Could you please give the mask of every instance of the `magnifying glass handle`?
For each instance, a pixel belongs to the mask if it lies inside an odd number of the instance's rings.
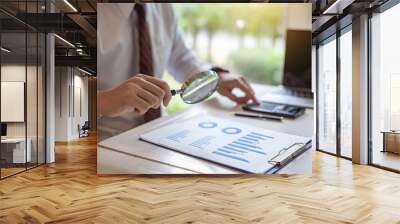
[[[173,96],[179,94],[181,94],[183,91],[183,89],[180,89],[176,90],[171,90],[171,95]]]

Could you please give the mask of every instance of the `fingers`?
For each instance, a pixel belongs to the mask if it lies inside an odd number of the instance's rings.
[[[168,85],[163,81],[156,78],[143,75],[136,75],[130,79],[111,89],[103,92],[99,94],[103,100],[99,100],[99,106],[102,115],[113,117],[134,111],[140,114],[145,114],[150,108],[159,108],[163,101],[166,106],[171,99],[171,94]]]
[[[251,99],[253,102],[259,104],[259,102],[255,96],[255,94],[253,90],[247,81],[242,77],[241,76],[238,80],[237,78],[237,88],[241,89],[245,94],[246,94],[247,98]]]
[[[170,99],[168,99],[168,103],[166,100],[165,102],[165,96],[166,94],[164,90],[151,82],[147,81],[148,80],[141,76],[138,76],[130,80],[130,82],[133,83],[137,84],[140,88],[138,92],[139,95],[145,100],[149,102],[152,106],[153,107],[158,108],[161,104],[162,101],[164,101],[164,105],[168,104]],[[156,99],[153,98],[155,97]]]
[[[155,102],[159,101],[160,102],[162,100],[157,100],[157,97],[153,96],[156,100],[151,103],[144,99],[145,98],[144,96],[148,97],[148,99],[150,99],[150,95],[153,95],[152,94],[141,88],[137,83],[129,82],[126,84],[128,91],[128,92],[126,96],[125,97],[125,105],[129,108],[133,108],[134,111],[142,115],[147,111],[154,106]],[[149,93],[147,94],[143,94],[144,92]],[[143,97],[139,96],[140,93]]]
[[[153,109],[159,108],[161,104],[161,99],[144,89],[140,88],[137,94],[138,96],[147,102],[147,103],[151,105]]]
[[[166,82],[162,80],[155,77],[150,76],[146,75],[139,74],[138,76],[141,77],[147,81],[157,86],[163,90],[164,91],[164,95],[163,100],[164,106],[167,106],[169,103],[172,97],[171,93],[170,88]]]
[[[241,77],[240,78],[243,82],[253,94],[254,95],[255,94],[254,91],[249,83],[246,79],[247,78]]]
[[[220,92],[220,94],[227,97],[231,100],[239,104],[243,104],[247,103],[250,98],[246,96],[242,97],[238,97],[232,93],[232,90],[224,89],[223,88]]]
[[[152,108],[151,104],[150,104],[144,100],[139,97],[137,97],[135,101],[135,106],[134,104],[135,112],[136,112],[140,114],[141,115],[145,114],[150,108]]]
[[[222,95],[226,96],[230,99],[240,104],[244,104],[248,102],[250,100],[254,102],[255,103],[259,104],[259,102],[255,96],[255,94],[251,86],[244,77],[238,75],[226,74],[221,83],[219,91]],[[245,95],[246,96],[239,97],[235,95],[232,93],[235,88],[237,88],[241,90]]]
[[[165,94],[163,89],[162,89],[156,85],[150,82],[143,78],[139,77],[138,77],[134,79],[135,83],[139,85],[141,88],[146,90],[150,92],[154,95],[161,99],[163,99]]]
[[[168,84],[162,80],[149,76],[140,74],[135,76],[128,81],[131,85],[130,89],[132,90],[132,96],[129,98],[133,99],[132,105],[136,112],[140,114],[144,114],[147,111],[152,108],[159,108],[162,102],[167,106],[172,97],[170,91]]]

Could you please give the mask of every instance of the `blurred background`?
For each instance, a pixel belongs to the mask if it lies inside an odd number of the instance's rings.
[[[228,69],[232,72],[244,75],[252,82],[264,84],[276,85],[281,83],[284,58],[285,31],[290,28],[305,29],[304,24],[311,25],[311,13],[303,13],[310,9],[311,5],[305,4],[261,3],[193,3],[189,4],[174,4],[176,14],[179,24],[184,36],[187,46],[193,50],[202,62],[220,66]],[[167,111],[171,113],[179,111],[187,106],[178,98],[174,98],[170,105],[168,106]],[[165,78],[173,88],[177,88],[181,85],[176,82],[169,74],[165,74]]]

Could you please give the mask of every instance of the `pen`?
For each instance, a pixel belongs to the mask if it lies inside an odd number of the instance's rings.
[[[266,120],[270,119],[271,120],[282,121],[283,117],[270,115],[261,115],[245,113],[239,112],[235,112],[234,115],[236,116],[252,118],[263,119],[268,119]]]

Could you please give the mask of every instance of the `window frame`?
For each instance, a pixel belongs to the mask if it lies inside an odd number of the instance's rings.
[[[2,172],[2,168],[0,165],[0,180],[2,180],[38,167],[47,163],[47,147],[48,143],[47,136],[47,78],[48,74],[47,67],[47,43],[48,45],[47,33],[39,30],[20,20],[4,9],[2,8],[0,3],[0,12],[6,14],[12,19],[21,24],[22,30],[15,31],[1,30],[0,28],[0,45],[2,45],[2,34],[9,33],[20,33],[24,35],[25,53],[25,84],[24,91],[25,89],[24,98],[24,128],[25,132],[24,136],[25,146],[25,162],[24,169],[5,176]],[[36,135],[31,138],[36,138],[37,143],[36,146],[36,161],[33,163],[28,165],[27,158],[28,126],[27,96],[28,71],[28,34],[32,34],[37,37],[35,42],[36,46],[35,49],[36,57],[34,61],[36,81],[36,91],[33,93],[36,98],[36,121],[34,123],[36,131]],[[39,95],[39,66],[42,66],[41,74],[42,78],[43,91],[41,95],[43,104],[41,106],[44,114],[39,118]],[[43,143],[41,147],[42,153],[40,157],[43,157],[41,163],[39,160],[39,120],[41,120],[43,127],[42,133]],[[36,12],[39,13],[39,3],[44,1],[36,0],[31,3],[36,4]],[[1,80],[1,71],[3,59],[0,53],[0,82]],[[27,9],[27,1],[23,1],[25,4],[25,17],[29,13]],[[42,63],[38,60],[40,55]],[[48,7],[46,7],[45,12],[48,12]],[[40,42],[42,49],[38,47]],[[1,144],[0,146],[0,156],[1,154]]]
[[[352,31],[352,25],[350,16],[346,16],[333,25],[336,27],[336,32],[332,33],[326,37],[317,41],[316,46],[316,97],[317,101],[316,106],[316,150],[324,153],[342,158],[349,160],[352,160],[352,158],[342,155],[341,150],[341,131],[340,106],[341,102],[340,91],[341,71],[340,62],[341,58],[340,51],[340,41],[341,36],[347,33]],[[336,41],[336,89],[336,152],[334,153],[319,148],[319,124],[320,120],[319,115],[320,106],[318,101],[320,93],[319,90],[319,86],[320,82],[319,77],[320,77],[319,70],[319,62],[320,58],[318,50],[322,44],[326,44],[332,41]],[[341,27],[337,26],[340,22],[343,26]]]
[[[389,0],[377,7],[368,11],[368,67],[367,72],[368,70],[368,109],[367,113],[368,119],[368,151],[367,153],[368,157],[367,159],[368,165],[379,168],[385,170],[397,173],[400,173],[400,170],[399,170],[382,165],[374,163],[373,160],[373,133],[372,126],[373,120],[372,122],[373,117],[372,108],[372,95],[373,91],[372,84],[372,78],[373,74],[372,73],[373,69],[372,64],[372,53],[373,55],[372,47],[373,43],[372,26],[372,20],[376,14],[381,14],[399,4],[400,4],[400,0]]]

